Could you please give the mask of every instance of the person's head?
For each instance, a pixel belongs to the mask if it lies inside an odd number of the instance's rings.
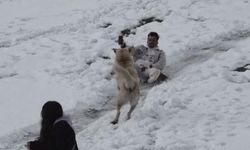
[[[54,101],[48,101],[43,105],[41,113],[42,120],[41,125],[42,127],[40,133],[40,138],[45,140],[49,133],[49,131],[53,125],[55,121],[59,118],[63,116],[63,111],[62,107],[58,102]]]
[[[158,44],[159,37],[158,33],[154,32],[150,32],[148,35],[147,42],[147,44],[149,48],[153,48],[159,45]]]
[[[56,101],[49,101],[45,103],[42,108],[41,115],[42,119],[53,121],[54,121],[59,118],[63,116],[63,110],[61,104],[60,104]]]

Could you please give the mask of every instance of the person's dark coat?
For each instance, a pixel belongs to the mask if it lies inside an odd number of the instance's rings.
[[[47,137],[46,140],[37,140],[30,142],[30,150],[78,150],[77,143],[75,137],[75,133],[73,129],[68,121],[60,118],[61,119],[56,120]]]

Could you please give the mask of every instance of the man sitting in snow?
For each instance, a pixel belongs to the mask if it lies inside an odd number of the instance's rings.
[[[131,48],[133,49],[133,53],[135,64],[135,66],[139,76],[142,83],[151,83],[163,81],[168,77],[161,72],[164,68],[166,64],[166,57],[164,51],[159,49],[158,46],[159,35],[155,32],[151,32],[148,34],[147,43],[147,47],[143,45],[138,46]],[[120,35],[118,39],[118,44],[122,47],[120,48],[125,48],[126,44],[123,39],[123,36]]]

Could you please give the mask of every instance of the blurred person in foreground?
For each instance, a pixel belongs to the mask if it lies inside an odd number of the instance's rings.
[[[67,117],[63,116],[63,111],[62,107],[58,102],[54,101],[48,101],[43,105],[41,113],[41,118],[42,118],[41,122],[41,126],[40,135],[37,140],[32,141],[28,142],[25,146],[28,150],[78,150],[77,141],[76,143],[75,134],[70,121]]]

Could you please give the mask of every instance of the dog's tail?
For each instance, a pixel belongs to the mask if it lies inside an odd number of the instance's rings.
[[[125,78],[126,82],[125,83],[125,87],[128,89],[133,89],[135,87],[136,83],[135,84],[135,79],[133,79],[133,78],[127,70],[120,65],[119,64],[115,64],[114,67],[114,68],[117,72],[121,73],[121,75]]]

